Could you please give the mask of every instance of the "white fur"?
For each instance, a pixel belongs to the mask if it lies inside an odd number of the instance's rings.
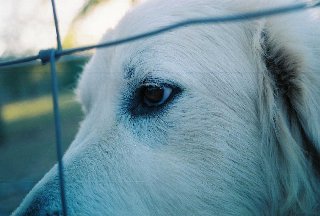
[[[87,66],[79,82],[77,93],[86,114],[77,136],[64,157],[68,212],[72,215],[286,215],[317,214],[320,210],[320,182],[319,177],[304,153],[302,129],[320,154],[320,29],[319,21],[312,19],[308,12],[251,21],[214,25],[202,25],[183,28],[150,38],[119,46],[98,50]],[[117,27],[106,34],[103,41],[126,37],[190,18],[223,15],[293,3],[293,1],[242,1],[188,0],[180,1],[154,0],[141,5],[127,14]],[[132,94],[147,77],[179,84],[184,91],[165,107],[164,111],[151,116],[132,116],[127,108]],[[57,167],[54,167],[33,189],[13,215],[22,215],[28,208],[41,215],[60,207]],[[295,89],[291,90],[286,98],[282,96],[272,71],[268,70],[263,56],[276,54],[280,50],[285,50],[285,62],[289,68],[295,66],[295,78],[291,80]],[[273,48],[268,54],[261,36],[263,31],[268,31],[268,39]],[[135,74],[131,77],[124,74],[130,68],[135,68]]]

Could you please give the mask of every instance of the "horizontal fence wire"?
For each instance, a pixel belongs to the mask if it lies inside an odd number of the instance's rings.
[[[58,58],[65,55],[69,55],[77,52],[81,52],[96,48],[104,48],[118,45],[134,41],[151,37],[157,35],[183,27],[195,25],[210,24],[225,23],[242,21],[249,20],[278,15],[291,13],[318,7],[320,6],[320,0],[306,3],[302,3],[286,6],[275,8],[249,12],[232,15],[221,16],[217,17],[212,17],[193,19],[189,19],[184,21],[178,22],[174,24],[151,31],[129,37],[112,41],[107,42],[94,45],[86,46],[75,48],[60,50],[58,49],[55,53],[55,57]],[[15,64],[23,63],[36,60],[41,60],[41,55],[30,56],[30,57],[18,59],[10,61],[6,61],[0,62],[0,67],[9,66]]]

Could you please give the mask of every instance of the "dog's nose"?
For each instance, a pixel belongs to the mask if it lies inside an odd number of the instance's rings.
[[[34,216],[41,215],[41,207],[43,203],[43,200],[39,199],[41,198],[37,198],[29,202],[27,201],[29,200],[24,200],[23,205],[20,205],[18,209],[11,215],[13,216]],[[27,202],[28,204],[24,204]],[[42,215],[44,215],[43,213]]]
[[[46,216],[63,216],[62,211],[58,210],[54,211],[50,211],[46,213]]]
[[[56,199],[55,193],[51,194],[46,194],[42,192],[37,193],[33,194],[32,193],[28,195],[25,199],[12,215],[13,216],[63,216],[59,203],[59,199]]]
[[[50,211],[42,211],[35,209],[26,209],[28,210],[20,214],[16,214],[18,215],[25,216],[63,216],[62,211],[58,210]]]
[[[25,212],[21,213],[21,215],[22,216],[63,216],[62,211],[58,210],[42,211],[36,208],[29,208],[31,209],[27,209]],[[20,214],[18,214],[19,216],[20,216]]]
[[[63,216],[63,214],[61,210],[47,210],[42,207],[41,208],[41,204],[35,203],[33,203],[24,210],[20,211],[14,213],[13,216]]]
[[[60,197],[59,185],[57,182],[56,177],[53,177],[48,181],[45,179],[37,184],[29,193],[24,199],[17,209],[13,212],[11,216],[62,216]]]

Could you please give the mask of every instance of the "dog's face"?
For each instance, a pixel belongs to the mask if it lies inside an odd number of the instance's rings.
[[[200,215],[214,212],[228,215],[257,213],[261,211],[277,212],[277,207],[270,207],[272,201],[281,191],[277,189],[270,189],[269,179],[278,180],[279,176],[268,174],[266,148],[263,136],[261,121],[261,108],[265,92],[261,92],[261,83],[265,82],[263,76],[266,66],[261,55],[261,30],[258,23],[239,23],[223,25],[203,25],[183,28],[143,40],[137,41],[114,47],[98,50],[86,67],[79,82],[77,93],[86,114],[77,136],[64,157],[66,192],[68,211],[71,215]],[[146,4],[126,16],[117,28],[107,33],[103,41],[121,38],[150,30],[191,17],[226,14],[223,10],[200,4],[196,1],[190,1],[169,7],[160,1]],[[15,214],[43,215],[60,209],[60,198],[57,168],[55,166],[38,184],[28,196]]]

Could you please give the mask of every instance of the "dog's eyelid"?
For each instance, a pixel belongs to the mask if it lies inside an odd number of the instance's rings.
[[[156,77],[148,77],[143,80],[142,85],[164,86],[167,87],[174,88],[178,88],[182,89],[181,86],[174,81],[168,79]]]
[[[160,85],[162,83],[166,83],[166,81],[160,78],[150,77],[148,77],[144,79],[142,83],[142,84],[147,85],[149,84],[152,85],[150,84],[155,85]]]

